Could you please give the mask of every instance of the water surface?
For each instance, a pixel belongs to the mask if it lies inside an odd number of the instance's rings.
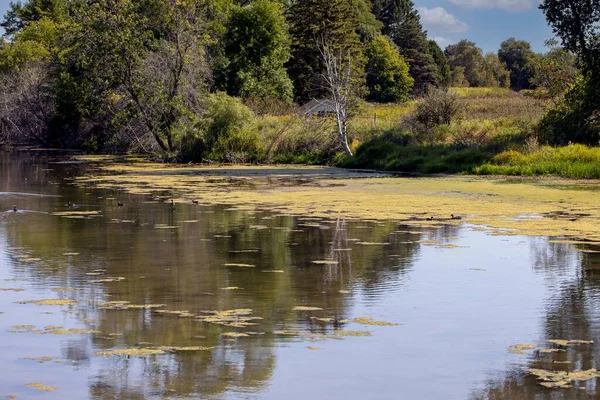
[[[429,228],[405,227],[396,222],[280,215],[268,210],[192,204],[171,204],[169,191],[137,195],[77,186],[74,179],[86,173],[87,165],[63,163],[61,157],[50,154],[0,153],[0,366],[0,394],[19,398],[168,399],[190,398],[267,399],[343,398],[350,399],[482,399],[587,398],[597,396],[595,379],[577,383],[570,389],[547,389],[526,371],[532,368],[570,371],[597,367],[598,344],[559,347],[545,343],[550,339],[596,340],[600,331],[599,253],[581,252],[599,247],[554,243],[543,237],[499,236],[468,224]],[[145,357],[99,354],[116,349],[163,349],[164,353]],[[517,355],[507,351],[511,345],[527,343],[539,347]],[[40,305],[20,302],[51,299],[72,300],[68,305]],[[236,321],[207,321],[206,317],[228,310]],[[278,185],[305,185],[315,183],[306,178],[272,181]],[[353,321],[361,316],[400,325],[366,325]],[[38,382],[54,391],[40,391],[30,384]],[[113,309],[119,302],[138,307],[131,309]],[[155,310],[185,311],[182,316]],[[542,348],[566,350],[542,354]],[[198,347],[196,351],[172,349]]]

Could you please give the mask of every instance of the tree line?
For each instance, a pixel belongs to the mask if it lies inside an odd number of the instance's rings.
[[[574,19],[569,33],[559,11],[563,0],[545,0],[541,7],[562,42],[548,44],[552,47],[546,54],[534,54],[529,43],[512,38],[503,42],[498,52],[486,54],[472,42],[463,40],[442,50],[435,41],[428,39],[412,0],[29,0],[24,3],[12,3],[1,25],[5,32],[0,44],[0,142],[27,142],[99,152],[135,151],[156,154],[170,160],[195,160],[236,161],[235,154],[250,154],[257,147],[258,135],[248,128],[256,110],[284,109],[291,104],[302,104],[312,99],[331,98],[345,100],[338,114],[338,132],[344,130],[349,111],[355,101],[398,102],[424,95],[431,87],[468,86],[498,86],[518,90],[540,88],[558,104],[547,125],[551,128],[569,119],[576,123],[576,112],[559,100],[574,84],[582,89],[566,98],[586,103],[587,118],[580,130],[584,131],[595,123],[593,90],[598,90],[597,63],[597,38],[598,6],[579,11],[590,14],[586,26]],[[581,41],[576,30],[589,29]]]

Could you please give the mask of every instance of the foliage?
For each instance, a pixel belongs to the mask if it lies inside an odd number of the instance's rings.
[[[413,92],[417,94],[425,94],[429,86],[438,86],[441,81],[439,70],[430,52],[426,34],[420,22],[420,17],[411,0],[373,0],[373,9],[376,16],[384,24],[383,33],[391,38],[398,47],[402,56],[409,63],[410,73],[415,82]]]
[[[571,143],[581,143],[591,145],[598,145],[600,142],[600,114],[598,109],[590,109],[597,100],[596,98],[589,99],[589,95],[594,93],[594,89],[590,87],[591,83],[589,78],[580,77],[573,86],[566,94],[564,100],[548,112],[539,125],[539,133],[541,141],[552,145],[565,145]]]
[[[227,31],[223,38],[224,46],[225,64],[220,71],[214,71],[219,79],[215,85],[233,96],[250,97],[261,99],[274,98],[291,101],[293,88],[284,66],[290,57],[288,28],[283,13],[283,6],[278,2],[271,0],[257,0],[246,6],[235,8],[227,25]]]
[[[439,80],[440,85],[447,87],[451,85],[452,79],[451,69],[445,54],[441,49],[435,40],[429,40],[428,43],[429,47],[429,51],[432,57],[438,68],[439,74],[440,79]]]
[[[331,50],[336,52],[341,51],[350,58],[353,66],[353,79],[361,82],[364,78],[364,69],[365,63],[362,44],[357,30],[358,22],[358,13],[352,2],[344,0],[297,0],[288,11],[288,18],[292,42],[291,47],[291,58],[288,64],[288,72],[294,84],[295,98],[298,102],[305,102],[312,98],[320,98],[327,95],[322,79],[325,68],[320,51],[320,43],[327,43],[332,46]]]
[[[536,87],[544,90],[547,96],[555,101],[555,103],[561,99],[569,88],[574,82],[578,74],[578,70],[576,66],[576,58],[572,53],[562,48],[552,47],[546,54],[538,55],[535,59],[532,66],[534,72],[530,82]]]
[[[379,102],[398,102],[407,100],[410,92],[414,83],[413,79],[409,74],[409,67],[402,57],[393,43],[385,36],[379,34],[372,42],[367,54],[368,59],[366,80],[369,91],[368,99]]]
[[[447,46],[445,53],[448,59],[449,64],[452,70],[462,67],[464,76],[470,87],[471,86],[484,86],[484,83],[482,74],[484,63],[483,55],[481,49],[476,46],[475,43],[467,40],[461,40],[460,42]]]
[[[413,113],[404,119],[404,124],[410,129],[415,132],[422,133],[430,131],[431,129],[440,125],[448,125],[462,115],[463,111],[463,105],[456,94],[447,90],[432,88],[428,93],[415,107]]]
[[[529,153],[525,153],[513,150],[501,153],[493,157],[490,162],[475,168],[474,172],[479,174],[514,175],[530,176],[535,175],[553,175],[567,178],[590,179],[600,179],[600,149],[587,147],[582,145],[568,145],[570,146],[556,148],[545,146],[536,151]]]
[[[501,87],[506,88],[510,86],[510,72],[506,69],[505,64],[501,62],[496,54],[492,53],[489,53],[484,56],[482,75],[482,82],[485,87]]]
[[[201,157],[213,161],[236,162],[246,162],[256,160],[259,152],[259,139],[258,132],[253,129],[254,113],[238,99],[229,96],[222,92],[218,92],[207,97],[207,110],[200,124],[204,139],[205,153]]]
[[[60,23],[64,22],[67,18],[68,14],[68,2],[65,0],[31,0],[23,4],[16,2],[11,2],[3,21],[0,25],[4,30],[4,36],[12,37],[20,32],[32,23],[44,19]]]
[[[533,63],[535,56],[529,43],[525,41],[510,38],[501,43],[498,53],[498,57],[502,63],[506,65],[510,72],[510,87],[514,90],[531,89],[531,79],[533,75]]]
[[[563,102],[550,112],[541,124],[541,137],[551,143],[560,143],[571,142],[597,145],[600,138],[600,33],[598,27],[600,20],[600,0],[544,0],[540,6],[553,30],[560,39],[565,49],[572,52],[578,57],[583,75],[567,93]]]

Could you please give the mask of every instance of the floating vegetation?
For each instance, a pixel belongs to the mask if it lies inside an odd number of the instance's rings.
[[[244,327],[258,325],[254,321],[263,319],[260,317],[252,317],[252,309],[232,309],[234,310],[216,311],[202,311],[201,313],[206,315],[201,315],[196,318],[198,321],[233,327],[243,328]]]
[[[176,226],[172,226],[164,224],[156,224],[154,227],[154,229],[177,229],[180,227]]]
[[[227,263],[223,265],[226,267],[230,267],[247,268],[255,268],[256,266],[251,264],[235,263]]]
[[[101,212],[97,211],[64,211],[62,212],[57,212],[51,213],[51,215],[56,216],[66,217],[75,216],[83,216],[81,217],[89,216],[87,217],[94,216],[99,216]]]
[[[123,310],[138,309],[150,309],[166,307],[166,304],[131,304],[125,301],[111,301],[98,304],[98,309]]]
[[[586,381],[591,379],[600,377],[600,373],[596,369],[580,370],[570,372],[564,371],[555,371],[539,369],[529,369],[529,373],[536,376],[540,380],[538,383],[543,386],[550,388],[568,388],[572,387],[571,383],[575,381]]]
[[[322,265],[337,265],[338,263],[338,261],[334,260],[315,260],[317,261],[312,261],[313,264]]]
[[[590,344],[593,344],[593,341],[589,340],[569,340],[557,339],[553,339],[551,340],[547,340],[548,343],[554,344],[560,346],[566,347],[571,346]]]
[[[220,288],[220,290],[241,290],[241,288],[234,286],[230,286],[232,287],[228,287]]]
[[[86,334],[98,334],[101,332],[99,331],[90,329],[78,328],[72,328],[70,329],[57,329],[47,330],[43,332],[40,333],[44,334],[65,335]],[[38,332],[33,332],[36,333]]]
[[[268,273],[284,273],[284,270],[261,270],[261,272]]]
[[[269,228],[268,226],[264,225],[250,225],[249,228],[252,229],[261,230],[265,230]]]
[[[359,317],[352,320],[352,322],[353,322],[365,325],[384,326],[398,326],[401,324],[384,321],[377,321],[370,317]]]
[[[180,317],[194,317],[195,315],[186,310],[171,310],[153,309],[152,311],[153,313],[162,314],[176,315]]]
[[[542,353],[550,353],[563,352],[567,350],[562,349],[544,348],[539,350],[541,354]]]
[[[302,333],[301,332],[293,330],[275,330],[272,332],[276,335],[287,336],[298,336]]]
[[[165,354],[165,350],[163,350],[156,348],[131,348],[127,349],[117,349],[105,351],[102,351],[94,353],[94,356],[125,356],[144,357],[148,357],[148,356]]]
[[[296,306],[292,309],[295,311],[318,311],[323,310],[323,308],[317,307],[300,306]]]
[[[308,346],[306,347],[310,350],[314,350],[312,351],[316,350],[319,350],[319,347],[315,346]]]
[[[524,350],[529,350],[536,349],[538,346],[534,344],[515,344],[517,345],[513,345],[508,348],[508,352],[512,354],[525,354]]]
[[[40,357],[38,358],[30,357],[26,357],[23,359],[29,360],[36,361],[40,363],[44,363],[56,359],[56,357],[48,356],[44,357]]]
[[[87,281],[90,283],[104,283],[115,282],[119,282],[126,279],[125,277],[107,277],[105,278]]]
[[[56,390],[58,388],[51,386],[45,386],[44,384],[40,383],[29,383],[25,384],[25,387],[32,388],[34,388],[40,391],[44,391],[49,392]]]
[[[236,332],[226,332],[222,334],[222,336],[229,337],[237,338],[240,337],[249,337],[250,335],[246,333]]]
[[[331,323],[335,321],[334,320],[333,318],[323,318],[311,317],[311,320],[327,323]]]
[[[214,347],[194,346],[185,346],[181,347],[173,346],[161,346],[156,349],[161,350],[167,352],[186,352],[203,351],[212,350],[213,348]]]
[[[17,292],[21,292],[25,290],[26,289],[20,288],[0,288],[0,292],[5,291]]]
[[[214,176],[223,174],[223,167],[193,167],[181,169],[177,166],[166,166],[144,163],[110,164],[100,166],[104,174],[78,178],[77,183],[81,185],[90,184],[107,189],[118,188],[131,193],[163,190],[176,191],[186,198],[201,198],[204,204],[246,205],[252,207],[267,205],[279,214],[325,217],[334,213],[342,213],[347,218],[369,219],[381,221],[395,219],[402,223],[404,230],[417,232],[422,226],[431,226],[430,221],[412,218],[426,210],[431,215],[449,215],[459,209],[465,215],[470,215],[469,223],[500,229],[512,229],[511,234],[523,234],[535,236],[556,236],[577,240],[599,238],[600,226],[597,222],[600,212],[595,198],[586,191],[578,190],[578,184],[565,181],[559,186],[542,181],[518,181],[502,179],[463,177],[431,177],[414,180],[410,178],[380,176],[367,179],[353,179],[367,176],[357,172],[317,169],[310,169],[309,173],[320,181],[318,185],[287,187],[283,190],[276,186],[271,190],[257,190],[256,186],[239,185],[235,182],[223,182],[224,190],[215,190]],[[566,226],[564,220],[545,216],[564,208],[565,202],[578,209],[585,209],[589,217],[577,219]],[[268,176],[270,170],[252,167],[248,169],[254,177]],[[292,174],[309,169],[285,167]],[[541,218],[516,218],[523,215],[539,215]],[[236,166],[239,174],[250,174]],[[390,204],[401,205],[401,213],[398,206],[390,208]],[[452,193],[452,201],[448,201],[448,193]],[[256,180],[259,186],[264,181]],[[451,221],[440,221],[446,225]],[[329,171],[322,174],[317,171]]]
[[[39,306],[58,306],[73,305],[78,303],[74,300],[68,299],[45,299],[41,300],[32,300],[15,302],[18,304],[35,304]]]
[[[361,242],[356,242],[357,244],[367,246],[376,246],[381,245],[386,246],[391,244],[388,242],[365,242],[359,241]]]
[[[335,331],[334,336],[337,337],[345,337],[349,336],[354,337],[363,337],[372,336],[372,333],[369,331],[359,331],[341,330],[337,330],[339,331]]]

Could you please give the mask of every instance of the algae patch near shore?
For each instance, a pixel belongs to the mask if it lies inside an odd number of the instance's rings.
[[[281,214],[384,220],[395,220],[406,225],[437,227],[442,224],[456,224],[464,222],[499,229],[502,234],[517,234],[585,239],[600,242],[600,203],[590,190],[597,183],[560,180],[558,185],[553,180],[509,180],[501,178],[457,177],[427,177],[411,178],[327,168],[309,167],[263,167],[251,166],[197,167],[168,166],[146,163],[110,164],[100,166],[97,173],[77,179],[78,185],[122,190],[131,193],[146,194],[153,191],[172,191],[175,203],[189,203],[191,199],[201,199],[203,204],[222,204],[240,206],[264,207]],[[460,220],[450,218],[451,214],[460,214]]]

